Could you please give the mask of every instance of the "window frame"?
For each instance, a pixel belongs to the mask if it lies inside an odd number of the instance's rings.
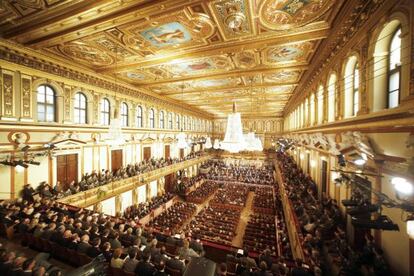
[[[36,94],[37,110],[37,121],[44,122],[56,122],[57,120],[57,102],[56,97],[57,97],[55,89],[51,86],[47,84],[42,84],[37,87],[36,91],[37,95]],[[47,92],[47,88],[48,88],[52,91],[53,101],[52,103],[48,103],[47,100],[47,96],[48,96]],[[53,109],[53,118],[52,120],[48,120],[48,111],[47,113],[48,108],[46,107],[52,107]],[[39,89],[42,89],[40,88],[44,88],[43,95],[44,95],[43,100],[45,101],[39,102]],[[38,109],[39,111],[39,106],[44,108],[43,109],[44,119],[39,119],[39,114]]]
[[[124,102],[122,102],[121,105],[120,112],[121,126],[124,127],[128,127],[129,125],[129,113],[128,104]]]
[[[82,92],[77,92],[75,95],[74,104],[74,122],[78,124],[87,124],[88,122],[88,103],[87,96]],[[83,122],[77,121],[75,121],[76,116],[75,115],[77,113],[79,113],[77,118],[81,118],[80,114],[81,112],[84,113],[84,120]],[[81,99],[83,96],[85,103],[85,107],[83,108],[79,106],[78,107],[76,106],[77,104],[81,105]],[[79,95],[79,101],[77,98]]]
[[[165,123],[164,112],[162,109],[159,114],[159,128],[164,129],[165,127]]]
[[[149,127],[151,128],[155,128],[155,112],[153,108],[150,108],[149,113]]]
[[[357,112],[359,111],[359,91],[360,75],[359,64],[357,60],[356,62],[353,70],[352,83],[352,116],[357,116]],[[358,77],[356,80],[356,71],[358,73]],[[357,99],[357,101],[354,100]]]
[[[143,126],[143,110],[141,105],[138,105],[136,109],[136,125],[138,128],[142,128]]]
[[[388,52],[389,52],[387,66],[387,81],[386,102],[386,109],[390,109],[398,107],[400,105],[401,91],[401,66],[402,68],[401,61],[401,52],[400,54],[400,58],[399,65],[395,66],[395,68],[391,69],[390,70],[391,60],[391,56],[392,52],[391,48],[393,41],[396,37],[399,32],[401,36],[402,29],[399,25],[393,33],[390,42],[389,41]],[[391,76],[398,74],[398,89],[391,91],[390,92]],[[391,94],[395,93],[396,91],[398,94],[398,101],[396,106],[392,107],[390,107],[390,98]],[[400,41],[399,51],[402,51],[402,41],[401,37],[399,37]]]

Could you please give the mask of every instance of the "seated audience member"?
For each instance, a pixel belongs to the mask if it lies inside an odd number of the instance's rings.
[[[216,275],[219,276],[226,276],[227,274],[227,267],[226,263],[222,262],[224,263],[221,263],[218,267]]]
[[[120,248],[122,248],[122,245],[120,241],[119,240],[119,233],[117,232],[115,232],[113,236],[114,236],[113,239],[110,240],[111,248],[114,250]]]
[[[110,266],[114,268],[122,268],[124,264],[124,260],[120,258],[121,254],[122,254],[122,250],[120,248],[116,248],[118,249],[115,249],[110,263]]]
[[[102,253],[107,261],[107,262],[111,262],[112,257],[111,246],[109,242],[105,242],[102,247]]]
[[[158,267],[157,271],[152,275],[157,276],[167,276],[170,275],[165,272],[165,262],[162,260],[161,260]]]
[[[35,267],[36,263],[36,261],[32,258],[25,260],[22,265],[22,272],[18,275],[21,276],[26,276],[33,275],[33,271]]]
[[[184,240],[183,243],[183,245],[180,249],[179,247],[178,254],[181,259],[183,259],[188,260],[193,257],[199,257],[199,253],[198,255],[193,249],[189,247],[189,242],[188,240]]]
[[[260,263],[263,262],[265,262],[268,268],[271,268],[272,266],[272,262],[273,262],[271,254],[271,251],[268,249],[267,249],[263,252],[264,253],[260,255],[259,258]]]
[[[89,257],[94,258],[101,254],[100,245],[101,245],[101,241],[99,237],[97,237],[92,240],[92,245],[91,247],[87,249],[86,253]]]
[[[136,268],[135,273],[140,276],[152,276],[155,272],[156,271],[154,266],[150,263],[150,259],[151,257],[149,252],[143,252],[143,256],[141,261],[138,264]]]
[[[171,258],[167,260],[166,264],[169,268],[180,271],[182,273],[184,272],[185,268],[185,266],[184,261],[179,260],[178,257],[174,257],[176,258]]]
[[[261,261],[259,267],[260,270],[255,272],[253,275],[256,276],[272,276],[272,274],[271,273],[267,271],[267,267],[268,267],[265,261]]]
[[[125,260],[124,264],[122,268],[124,271],[132,273],[136,271],[135,270],[137,266],[139,261],[136,259],[137,255],[137,249],[136,249],[132,247],[128,251],[128,256]]]
[[[82,254],[86,254],[88,250],[88,249],[92,247],[89,243],[89,236],[87,235],[83,235],[80,240],[80,242],[77,247],[77,252],[78,252]]]

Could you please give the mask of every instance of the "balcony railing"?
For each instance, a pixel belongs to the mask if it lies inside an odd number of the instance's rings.
[[[293,256],[295,259],[298,258],[306,261],[304,258],[304,254],[302,246],[302,241],[303,237],[299,233],[301,232],[299,224],[291,202],[287,195],[285,187],[286,184],[282,176],[279,165],[278,161],[274,162],[276,173],[277,182],[279,186],[284,215],[287,226],[289,238],[290,239]]]
[[[72,205],[78,207],[88,207],[101,201],[118,195],[136,188],[175,172],[186,168],[206,161],[210,159],[211,155],[204,155],[199,157],[181,162],[140,174],[139,175],[113,182],[68,196],[58,200],[59,202]]]

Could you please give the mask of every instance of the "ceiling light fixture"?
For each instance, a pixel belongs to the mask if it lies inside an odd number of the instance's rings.
[[[237,12],[235,12],[230,14],[225,18],[225,22],[228,27],[234,31],[238,30],[243,24],[244,23],[246,19],[243,13]]]
[[[212,148],[212,145],[210,137],[207,137],[206,140],[205,145],[204,145],[206,149],[208,149]]]
[[[227,122],[226,131],[224,139],[221,144],[222,148],[223,149],[232,153],[237,153],[245,148],[245,142],[243,134],[241,119],[240,113],[236,112],[236,105],[233,101],[233,112],[228,115]]]

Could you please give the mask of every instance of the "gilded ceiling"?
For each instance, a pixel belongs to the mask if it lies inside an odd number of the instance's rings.
[[[235,100],[242,115],[280,116],[287,102],[300,81],[321,41],[327,37],[332,19],[333,5],[343,1],[327,0],[175,0],[115,0],[73,1],[51,0],[11,0],[0,2],[0,33],[1,37],[56,55],[106,75],[114,76],[118,79],[142,89],[181,101],[195,108],[220,117],[230,112]]]

